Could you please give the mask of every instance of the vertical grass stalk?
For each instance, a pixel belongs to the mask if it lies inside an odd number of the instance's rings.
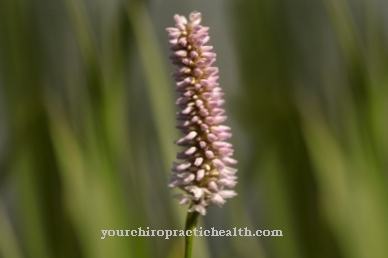
[[[189,230],[192,232],[195,227],[196,227],[199,215],[199,213],[194,211],[195,212],[188,212],[187,215],[186,221],[185,232],[187,232]],[[190,236],[186,233],[185,242],[185,258],[191,258],[192,256],[192,250],[194,238],[194,236],[192,233]]]

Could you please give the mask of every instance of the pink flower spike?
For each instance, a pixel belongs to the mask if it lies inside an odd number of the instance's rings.
[[[222,89],[219,84],[217,75],[219,71],[217,67],[212,66],[217,59],[212,46],[206,45],[210,38],[208,34],[209,28],[201,25],[201,12],[192,12],[188,19],[180,15],[174,15],[175,27],[166,28],[171,46],[172,54],[170,58],[173,64],[177,65],[177,69],[172,75],[176,82],[175,90],[179,95],[176,104],[179,109],[176,118],[180,123],[176,128],[180,129],[185,136],[176,141],[177,145],[186,148],[176,156],[183,162],[174,163],[170,180],[169,186],[181,188],[185,193],[179,196],[180,204],[189,204],[188,212],[197,212],[205,216],[208,205],[215,204],[221,207],[227,199],[238,195],[232,190],[226,190],[233,188],[237,183],[235,174],[237,170],[229,166],[238,162],[230,156],[233,154],[233,145],[225,141],[231,137],[230,128],[222,124],[228,117],[224,115],[225,110],[220,107],[224,102]]]

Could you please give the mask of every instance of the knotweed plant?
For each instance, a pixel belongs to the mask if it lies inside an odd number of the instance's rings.
[[[228,166],[238,163],[235,159],[231,158],[233,151],[232,145],[225,141],[231,137],[230,128],[222,124],[228,117],[224,115],[225,110],[219,107],[225,102],[222,98],[224,94],[218,83],[218,68],[212,66],[216,59],[216,54],[211,51],[213,47],[205,44],[209,41],[208,28],[200,25],[201,15],[198,11],[190,14],[188,21],[184,16],[174,15],[175,27],[167,28],[172,51],[171,60],[179,68],[173,73],[176,83],[176,90],[179,94],[176,104],[179,108],[177,119],[180,124],[176,127],[183,132],[184,136],[176,141],[177,145],[184,147],[183,151],[177,154],[177,158],[182,161],[173,164],[170,187],[178,187],[186,193],[177,196],[182,204],[189,204],[187,224],[186,229],[195,226],[197,214],[205,215],[208,206],[212,203],[221,206],[225,203],[225,199],[230,198],[236,195],[235,191],[226,189],[235,187],[236,181],[235,174],[237,170]]]

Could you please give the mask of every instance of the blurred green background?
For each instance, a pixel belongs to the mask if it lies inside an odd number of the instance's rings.
[[[220,67],[220,83],[226,93],[227,124],[233,128],[233,139],[239,172],[238,196],[229,201],[223,208],[212,207],[199,224],[204,228],[228,229],[237,228],[282,230],[284,237],[196,237],[194,245],[194,258],[226,257],[299,258],[303,257],[386,258],[388,253],[388,2],[384,0],[200,0],[196,1],[156,0],[0,0],[0,257],[10,258],[87,257],[183,257],[183,237],[109,237],[101,241],[102,229],[182,229],[187,208],[170,198],[174,192],[167,188],[170,168],[178,150],[172,142],[180,136],[175,128],[174,83],[169,75],[175,68],[169,63],[169,49],[165,27],[174,26],[173,15],[177,13],[187,15],[194,10],[202,12],[204,25],[210,26],[211,42],[218,56],[216,65]]]

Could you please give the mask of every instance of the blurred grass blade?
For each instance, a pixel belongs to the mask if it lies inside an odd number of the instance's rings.
[[[129,20],[133,29],[136,45],[139,51],[142,63],[146,76],[149,98],[152,110],[153,118],[156,124],[159,142],[160,142],[161,150],[165,163],[164,167],[166,172],[170,171],[170,166],[175,155],[175,148],[173,144],[176,134],[174,128],[175,125],[173,104],[175,103],[172,97],[173,88],[167,78],[168,73],[164,67],[165,62],[162,61],[161,51],[153,28],[148,10],[142,1],[133,0],[127,1],[127,9]]]
[[[2,200],[0,198],[0,226],[1,230],[0,239],[0,254],[3,257],[22,258],[21,247],[17,240],[16,235],[12,226],[11,222],[6,213],[4,208],[4,204]]]

